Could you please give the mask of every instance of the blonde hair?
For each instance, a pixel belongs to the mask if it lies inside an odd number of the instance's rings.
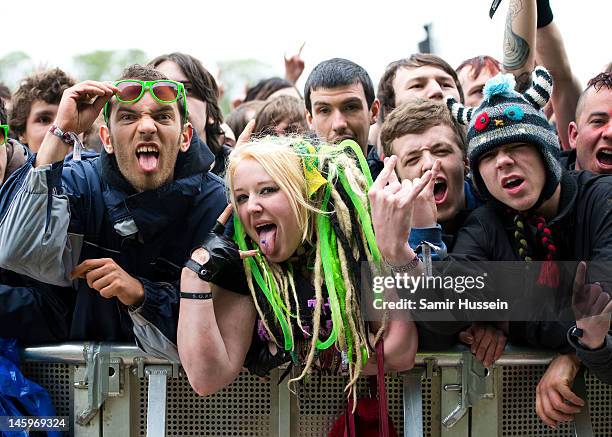
[[[332,302],[332,293],[338,293],[340,305],[332,309],[332,322],[337,336],[333,344],[348,362],[349,380],[347,388],[356,397],[356,390],[351,390],[358,378],[368,356],[367,334],[362,316],[359,301],[360,289],[359,261],[377,261],[379,256],[370,222],[367,193],[369,182],[357,166],[352,149],[320,143],[314,146],[301,137],[265,137],[237,147],[229,156],[226,178],[232,204],[235,208],[233,180],[238,164],[249,158],[259,163],[287,196],[294,214],[302,231],[302,241],[311,243],[314,247],[315,264],[312,279],[316,301],[313,314],[312,337],[302,373],[296,378],[290,380],[289,384],[299,381],[307,374],[313,363],[319,338],[323,300],[323,286],[327,287]],[[269,336],[277,345],[281,344],[270,328],[269,321],[261,308],[253,281],[253,269],[262,269],[268,291],[276,294],[276,302],[282,302],[284,322],[292,339],[293,330],[289,322],[291,317],[297,318],[297,324],[303,332],[291,261],[280,264],[270,263],[265,257],[256,257],[256,260],[244,260],[247,280],[258,313]],[[316,165],[318,172],[326,181],[314,194],[312,198],[308,197],[309,188],[305,170],[307,165]],[[325,220],[331,244],[323,242],[314,223]],[[325,259],[330,257],[338,260],[339,268],[333,276],[332,284],[327,282],[330,261]],[[244,237],[242,224],[237,224],[238,243]],[[278,318],[281,311],[277,308],[274,312],[282,327],[283,322]],[[360,150],[355,143],[353,150]],[[382,333],[382,329],[377,334],[377,339]]]
[[[234,195],[233,179],[238,165],[245,160],[252,160],[257,161],[286,195],[293,213],[302,232],[302,242],[309,241],[313,233],[308,227],[309,222],[308,211],[314,209],[307,199],[307,183],[304,177],[301,156],[290,146],[296,139],[291,137],[268,137],[254,140],[236,148],[229,155],[226,173],[226,185],[229,191],[229,198],[235,212],[237,208]]]

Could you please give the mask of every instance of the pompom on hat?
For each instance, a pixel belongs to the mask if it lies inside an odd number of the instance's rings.
[[[531,144],[539,150],[547,172],[545,185],[534,208],[540,206],[542,202],[551,197],[560,181],[562,169],[558,159],[560,148],[559,140],[547,120],[542,110],[552,95],[553,80],[549,72],[544,67],[536,67],[532,74],[532,85],[522,94],[514,90],[515,82],[512,74],[499,74],[487,81],[483,89],[483,101],[478,108],[467,108],[450,96],[446,98],[446,103],[454,118],[461,124],[467,125],[468,157],[474,182],[478,191],[486,199],[492,198],[479,172],[478,164],[481,156],[497,147],[517,142]]]

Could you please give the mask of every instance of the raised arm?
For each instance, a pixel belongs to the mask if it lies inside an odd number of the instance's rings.
[[[422,266],[416,259],[416,255],[408,243],[408,239],[412,226],[414,205],[418,195],[428,186],[432,189],[429,183],[433,178],[432,171],[427,171],[422,178],[399,181],[395,173],[396,155],[385,159],[385,166],[369,191],[368,196],[370,201],[373,227],[382,258],[395,269],[411,269],[410,274],[419,275],[422,271]],[[413,366],[418,342],[416,327],[408,313],[396,312],[390,313],[384,335],[385,347],[385,365],[387,369],[399,371],[408,369]],[[366,371],[371,371],[375,360],[371,360]],[[398,299],[393,292],[386,299]],[[438,161],[434,166],[435,171],[439,170],[440,165]],[[375,330],[381,325],[374,323],[371,327]]]
[[[84,81],[65,90],[62,96],[54,124],[65,133],[72,132],[77,135],[88,130],[97,117],[104,106],[114,94],[117,89],[113,86],[102,82],[90,81]],[[34,167],[38,167],[54,163],[63,160],[70,150],[70,146],[60,138],[48,131],[44,138],[37,156]]]
[[[554,85],[552,97],[552,102],[558,134],[563,149],[566,150],[570,148],[568,137],[568,129],[569,123],[575,120],[575,110],[581,91],[581,87],[579,82],[572,72],[560,30],[554,21],[548,0],[537,0],[538,18],[536,48],[536,60],[538,64],[547,67],[554,80]]]
[[[242,279],[241,258],[254,253],[240,252],[232,240],[224,235],[224,226],[231,214],[231,206],[228,206],[218,219],[218,223],[199,248],[193,252],[181,275],[181,298],[177,338],[179,355],[191,385],[198,394],[205,395],[211,394],[232,383],[240,373],[250,345],[255,324],[256,311],[251,296]],[[222,284],[231,291],[212,284]]]
[[[69,274],[78,261],[82,239],[79,235],[69,235],[68,231],[71,221],[79,212],[77,207],[72,209],[67,194],[73,194],[82,199],[89,209],[97,207],[89,201],[88,194],[91,189],[87,173],[92,170],[89,164],[71,168],[69,177],[63,173],[63,161],[70,148],[68,144],[54,134],[47,132],[36,158],[32,157],[16,172],[16,176],[5,183],[0,194],[0,266],[18,273],[27,275],[43,282],[63,286],[71,286]],[[99,82],[86,81],[65,90],[59,106],[55,124],[64,132],[80,133],[86,130],[97,116],[104,104],[113,95],[115,88]]]
[[[372,222],[377,242],[382,258],[389,264],[393,266],[402,266],[411,262],[417,256],[409,245],[408,240],[412,226],[415,199],[424,189],[432,178],[432,172],[428,170],[422,177],[412,180],[406,179],[400,182],[394,170],[397,160],[396,155],[385,159],[385,165],[379,176],[374,183],[368,193],[371,207]]]
[[[203,281],[191,270],[184,268],[181,280],[181,289],[183,293],[209,293],[212,287],[212,299],[196,299],[182,298],[179,312],[178,335],[178,347],[180,359],[192,387],[198,394],[203,396],[211,394],[232,383],[238,376],[241,370],[250,345],[255,324],[255,310],[251,296],[241,295],[213,286]],[[196,257],[202,254],[194,253]]]
[[[305,41],[298,50],[297,54],[293,55],[288,58],[284,55],[285,75],[285,79],[292,83],[292,84],[296,84],[304,69],[305,65],[304,60],[300,57],[305,44]]]
[[[612,300],[599,283],[586,283],[586,263],[582,262],[577,267],[576,277],[573,288],[572,307],[576,320],[576,329],[571,329],[568,333],[568,340],[576,351],[577,356],[590,371],[602,381],[608,384],[612,384],[612,329],[611,324]]]
[[[503,68],[505,72],[514,74],[517,84],[517,91],[524,92],[531,82],[531,73],[535,66],[536,17],[536,0],[511,0],[507,13],[503,47]]]

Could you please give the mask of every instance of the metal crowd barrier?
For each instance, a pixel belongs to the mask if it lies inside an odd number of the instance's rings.
[[[136,347],[116,344],[84,343],[24,349],[23,373],[49,390],[59,415],[70,417],[72,426],[69,435],[78,437],[239,436],[326,436],[345,404],[344,378],[336,376],[312,376],[294,395],[288,391],[286,380],[278,384],[279,370],[267,382],[244,372],[232,385],[210,397],[200,397],[191,389],[182,369],[178,365],[147,356]],[[418,353],[414,370],[406,373],[387,376],[389,414],[399,434],[408,437],[495,437],[557,436],[612,437],[612,387],[603,384],[591,376],[579,376],[573,389],[590,403],[573,423],[565,423],[552,430],[540,421],[535,412],[535,388],[552,354],[508,347],[503,357],[489,370],[483,368],[465,348],[442,353]],[[367,392],[367,384],[364,379],[359,386],[363,393]]]

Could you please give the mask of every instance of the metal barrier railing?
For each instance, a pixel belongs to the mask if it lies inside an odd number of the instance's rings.
[[[296,396],[291,395],[285,383],[276,384],[280,372],[274,372],[269,383],[244,374],[234,384],[218,394],[205,398],[197,397],[190,388],[178,364],[148,356],[137,347],[119,344],[93,343],[72,343],[55,346],[31,347],[23,351],[27,374],[36,379],[47,378],[45,386],[62,402],[69,398],[69,414],[73,420],[72,436],[153,436],[228,435],[313,436],[325,435],[335,417],[342,409],[344,398],[342,377],[324,376],[315,389],[306,388]],[[417,354],[415,369],[388,379],[390,415],[404,436],[515,436],[542,435],[548,429],[536,418],[531,398],[539,377],[554,355],[550,353],[507,347],[506,351],[491,369],[484,369],[465,347],[443,352]],[[608,405],[597,405],[593,416],[587,407],[577,419],[578,426],[564,425],[545,435],[612,436],[612,391],[590,379],[587,385],[599,404],[599,398],[609,400]],[[54,375],[44,371],[50,366],[61,367],[64,376],[61,383],[54,384]],[[590,429],[590,418],[595,417],[595,434]],[[586,385],[583,392],[578,394],[586,398]]]
[[[114,343],[65,343],[60,345],[28,347],[23,350],[22,356],[26,361],[49,362],[59,362],[67,364],[86,364],[88,353],[93,347],[104,347],[107,352],[121,357],[126,365],[145,363],[150,364],[165,364],[169,361],[149,356],[136,346]],[[507,346],[506,350],[495,366],[547,364],[554,358],[555,354],[550,352]],[[454,367],[461,363],[463,353],[468,349],[460,346],[449,351],[439,352],[418,352],[415,361],[415,366],[423,366],[428,364],[430,359],[434,359],[438,367]]]

